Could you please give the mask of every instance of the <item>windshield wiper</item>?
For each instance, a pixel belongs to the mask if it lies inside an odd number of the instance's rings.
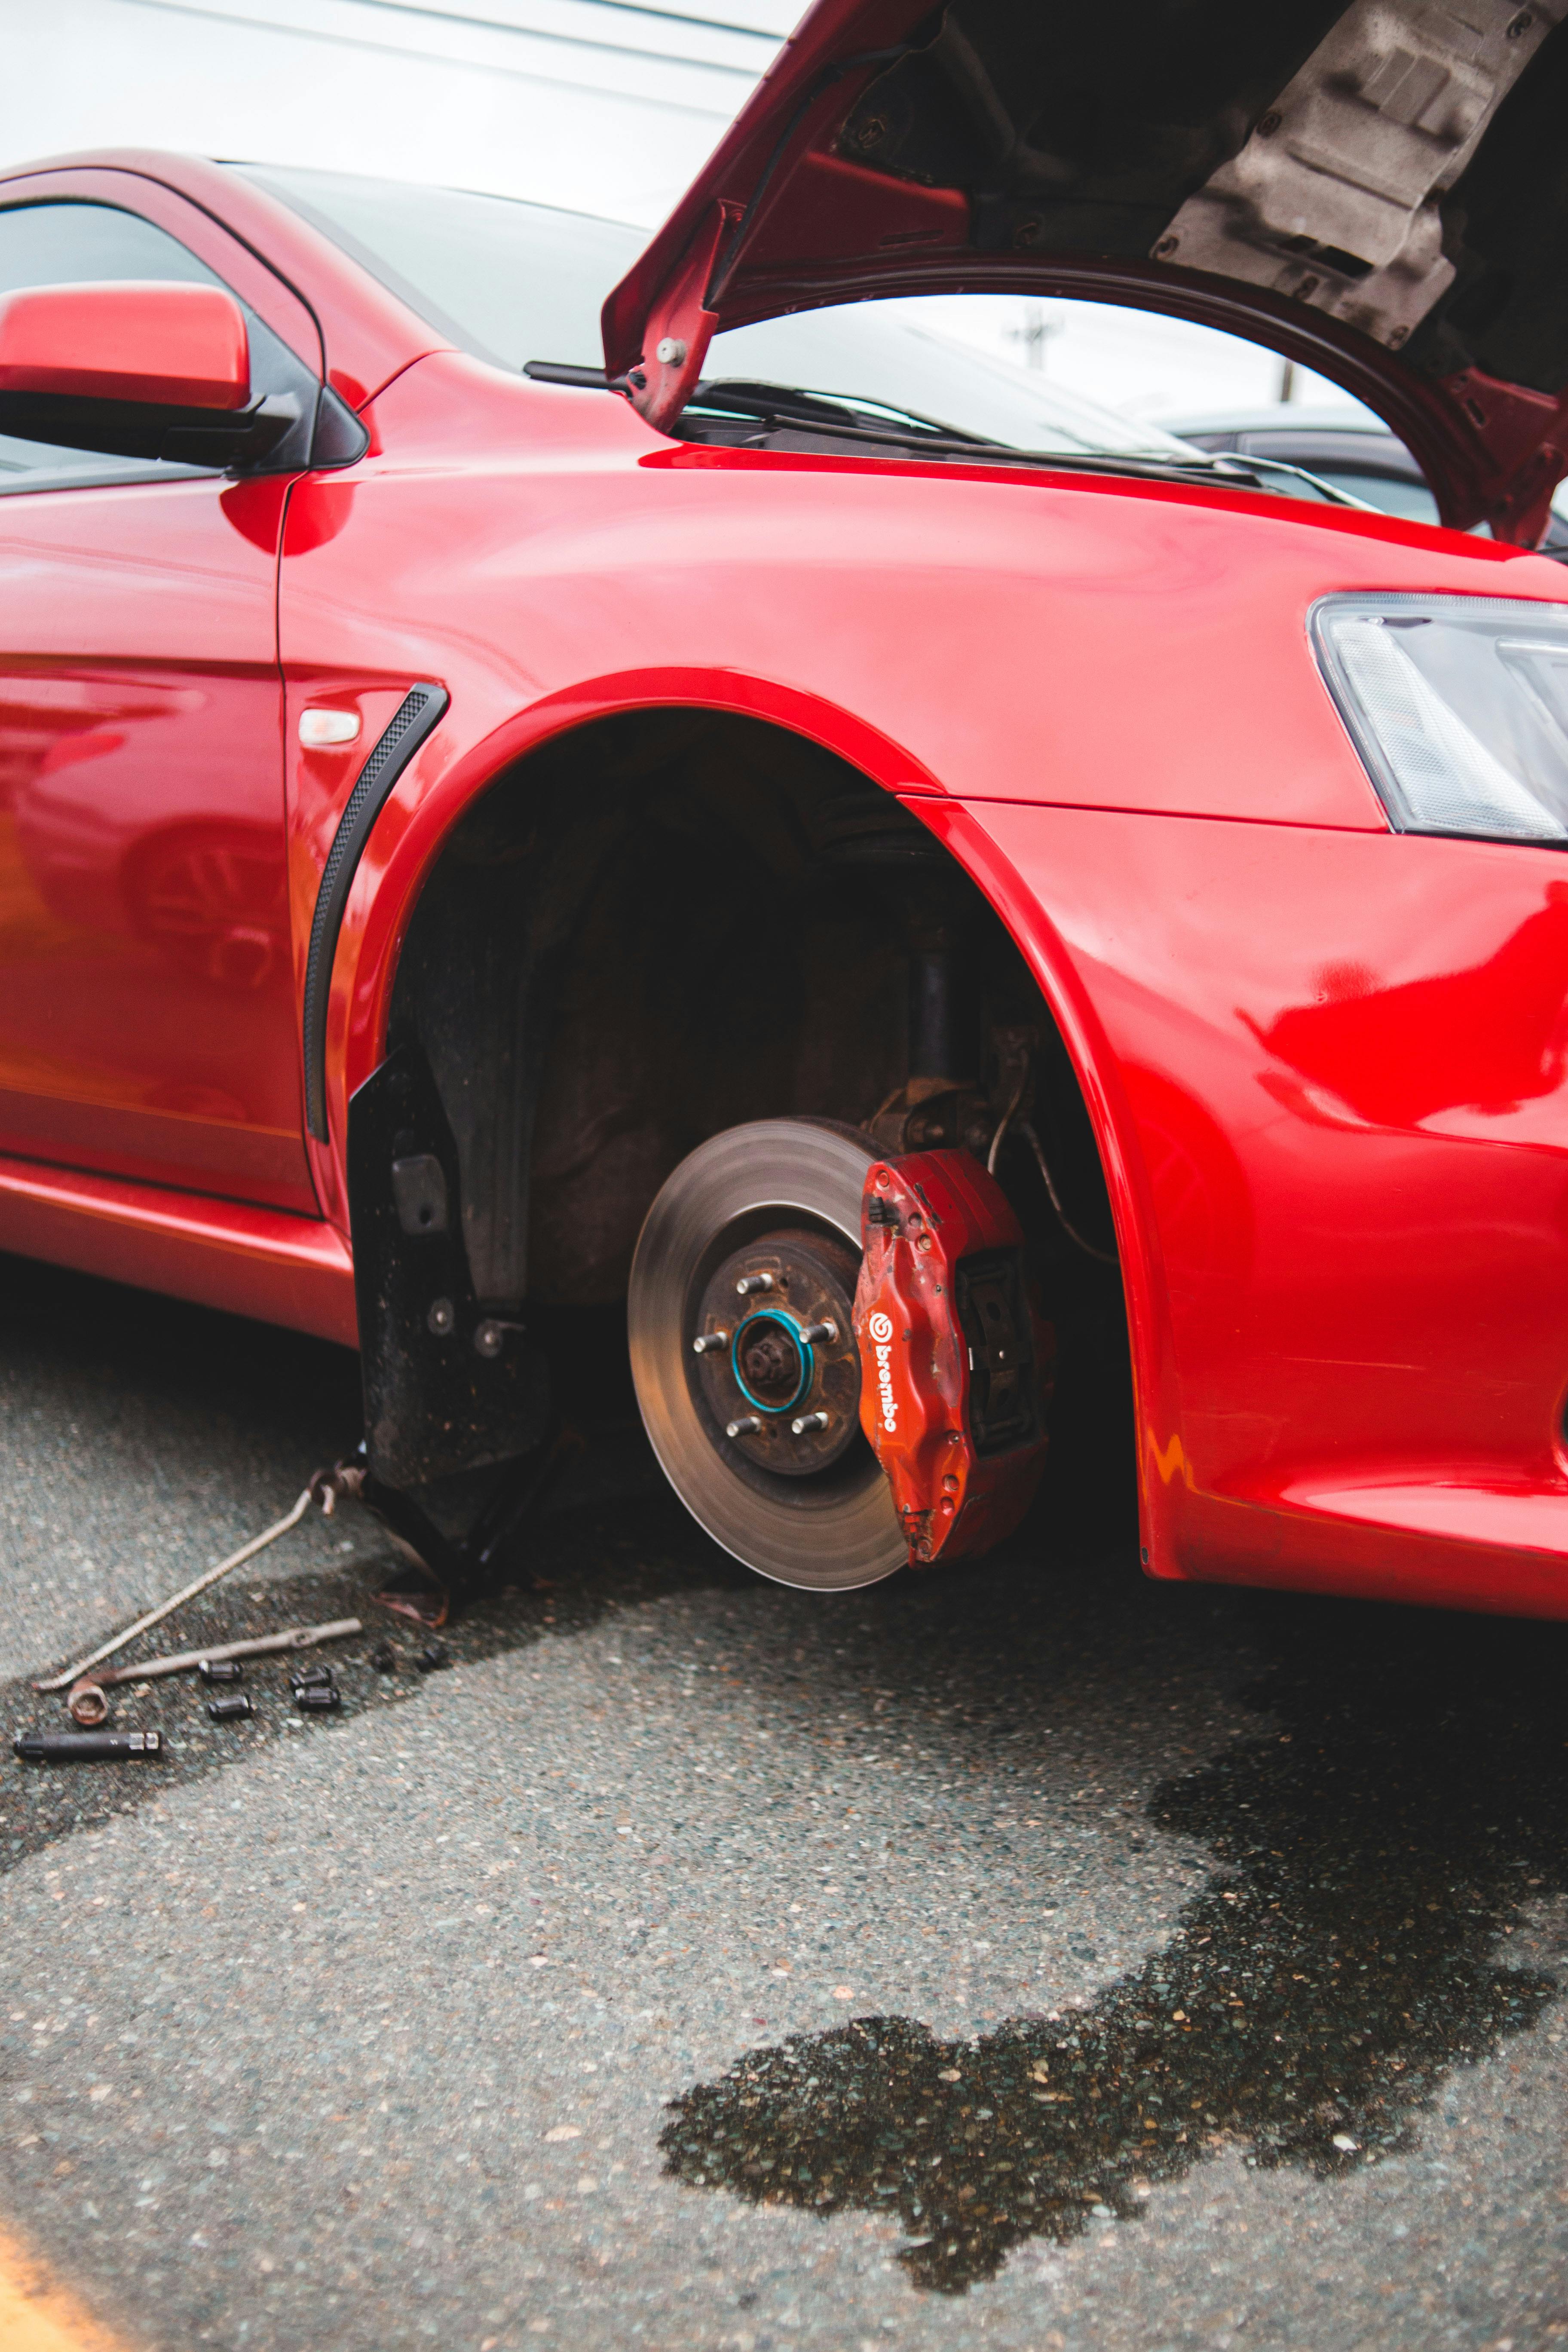
[[[1347,507],[1359,511],[1375,513],[1381,509],[1312,472],[1310,468],[1289,462],[1247,453],[1245,457],[1234,460],[1248,471],[1262,475],[1281,475],[1308,485],[1327,502]]]
[[[904,425],[871,422],[867,409],[800,388],[752,380],[700,380],[683,414],[751,420],[769,429],[792,426],[867,445],[945,457],[972,456],[989,463],[1179,482],[1205,482],[1267,491],[1266,475],[1285,475],[1310,485],[1329,502],[1358,509],[1365,503],[1286,461],[1196,451],[1178,458],[1152,451],[1103,452],[1026,449],[976,435],[963,435],[916,413],[887,408],[886,413],[906,418]],[[522,371],[533,380],[585,388],[606,388],[605,370],[561,362],[530,361]]]
[[[920,414],[879,402],[865,409],[850,402],[764,382],[721,379],[699,381],[687,406],[765,421],[788,414],[789,422],[817,424],[837,430],[877,431],[878,414],[900,421],[890,429],[901,441],[910,430],[922,439],[960,439],[966,446],[1005,446],[976,436],[953,436],[952,428]],[[612,388],[605,370],[570,363],[535,360],[525,362],[522,373],[532,380],[581,388]]]
[[[1266,486],[1249,468],[1251,461],[1196,452],[1189,457],[1164,457],[1163,453],[1030,449],[973,435],[957,434],[930,419],[911,417],[909,426],[869,423],[864,411],[789,386],[721,381],[699,383],[687,407],[701,415],[743,416],[773,428],[796,426],[865,444],[906,449],[917,454],[974,457],[984,462],[1179,481],[1220,481],[1260,488]]]
[[[687,405],[704,411],[756,417],[761,420],[818,425],[829,429],[886,436],[901,443],[916,440],[919,444],[992,448],[1008,446],[987,436],[954,433],[953,428],[928,416],[879,401],[863,406],[854,401],[762,381],[717,379],[699,381]]]

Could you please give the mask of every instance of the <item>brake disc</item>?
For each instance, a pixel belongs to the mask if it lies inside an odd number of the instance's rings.
[[[737,1127],[703,1143],[671,1173],[650,1208],[635,1255],[627,1304],[631,1365],[642,1418],[662,1469],[693,1517],[731,1554],[770,1580],[809,1590],[852,1590],[892,1574],[909,1556],[889,1487],[859,1427],[860,1362],[852,1326],[866,1176],[879,1155],[860,1131],[826,1121],[787,1118]]]

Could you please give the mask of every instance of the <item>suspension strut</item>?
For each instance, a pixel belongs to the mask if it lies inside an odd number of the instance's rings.
[[[855,791],[835,797],[819,814],[823,861],[863,876],[898,927],[908,960],[908,1076],[866,1124],[881,1149],[891,1155],[929,1146],[962,1144],[984,1157],[995,1122],[994,1111],[978,1085],[980,1009],[972,930],[973,897],[963,876],[926,829],[881,791]]]

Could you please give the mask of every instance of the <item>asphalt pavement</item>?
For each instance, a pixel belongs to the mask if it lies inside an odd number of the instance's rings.
[[[0,2221],[132,2347],[510,2352],[539,2343],[658,2352],[1163,2352],[1163,2347],[1530,2347],[1567,2341],[1568,1639],[1557,1629],[1145,1581],[1118,1512],[1042,1510],[998,1559],[829,1599],[765,1586],[711,1548],[666,1495],[634,1429],[605,1428],[566,1475],[500,1593],[448,1631],[448,1663],[420,1672],[418,1634],[371,1603],[390,1553],[357,1510],[310,1521],[150,1640],[149,1652],[358,1613],[367,1630],[339,1648],[342,1711],[301,1717],[280,1664],[249,1669],[252,1721],[210,1725],[199,1684],[133,1687],[114,1721],[164,1732],[157,1761],[58,1768],[0,1760]],[[355,1364],[343,1350],[50,1270],[0,1259],[0,1666],[9,1727],[64,1722],[26,1677],[65,1663],[267,1523],[358,1433]]]

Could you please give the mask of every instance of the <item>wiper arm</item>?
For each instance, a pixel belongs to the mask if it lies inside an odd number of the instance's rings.
[[[879,402],[875,408],[913,428],[907,432],[848,401],[765,382],[719,379],[700,381],[688,404],[700,409],[820,426],[859,437],[889,439],[898,445],[952,451],[972,449],[1096,469],[1126,470],[1129,460],[1186,478],[1192,473],[1267,488],[1259,475],[1281,475],[1303,483],[1329,501],[1369,511],[1365,503],[1296,464],[1256,456],[1193,451],[1190,456],[1167,457],[1161,452],[1032,452],[975,434],[962,434],[929,416]]]
[[[699,381],[688,404],[705,410],[822,425],[837,430],[890,434],[895,438],[984,447],[1006,446],[985,436],[954,434],[952,427],[922,415],[880,402],[859,407],[852,401],[766,382],[720,379]],[[884,426],[880,420],[883,415],[895,421]]]
[[[1176,481],[1219,479],[1240,487],[1267,488],[1247,459],[1193,451],[1190,456],[1166,457],[1162,453],[1032,450],[977,435],[962,434],[913,412],[893,412],[910,418],[907,427],[870,421],[867,410],[798,388],[746,381],[704,380],[696,386],[687,407],[701,413],[753,417],[764,425],[802,426],[867,443],[948,457],[973,455],[988,462]],[[1300,469],[1279,464],[1279,471],[1299,473]]]
[[[1028,450],[977,436],[958,435],[935,422],[910,414],[908,426],[871,425],[850,404],[792,387],[740,380],[703,380],[695,388],[685,411],[753,419],[763,425],[794,425],[868,445],[946,457],[971,456],[991,463],[1173,482],[1215,481],[1234,487],[1265,489],[1264,468],[1316,480],[1285,463],[1194,451],[1178,459],[1155,453]],[[609,383],[605,370],[562,362],[530,361],[521,372],[535,381],[584,388],[605,389]],[[1344,504],[1359,505],[1324,485],[1324,493]]]
[[[1381,511],[1369,502],[1342,489],[1306,467],[1286,461],[1248,453],[1243,457],[1231,457],[1246,473],[1286,476],[1307,485],[1326,501],[1365,512]],[[1215,457],[1216,470],[1224,471],[1224,457],[1233,453],[1224,453]]]
[[[988,448],[1007,446],[978,436],[957,436],[941,422],[879,401],[874,409],[903,422],[882,429],[874,420],[873,412],[846,401],[789,386],[746,380],[702,380],[694,389],[687,406],[764,421],[780,420],[891,438],[900,443],[916,436],[920,442]],[[521,373],[534,381],[581,388],[620,388],[611,384],[604,369],[534,359],[525,363]]]
[[[1029,449],[977,436],[959,435],[932,423],[905,428],[861,422],[864,414],[810,394],[768,386],[700,383],[688,406],[708,414],[753,416],[763,425],[798,426],[865,444],[949,457],[971,457],[986,463],[1173,481],[1219,480],[1243,487],[1266,487],[1249,469],[1250,461],[1195,452],[1189,457],[1168,457],[1157,453]]]

